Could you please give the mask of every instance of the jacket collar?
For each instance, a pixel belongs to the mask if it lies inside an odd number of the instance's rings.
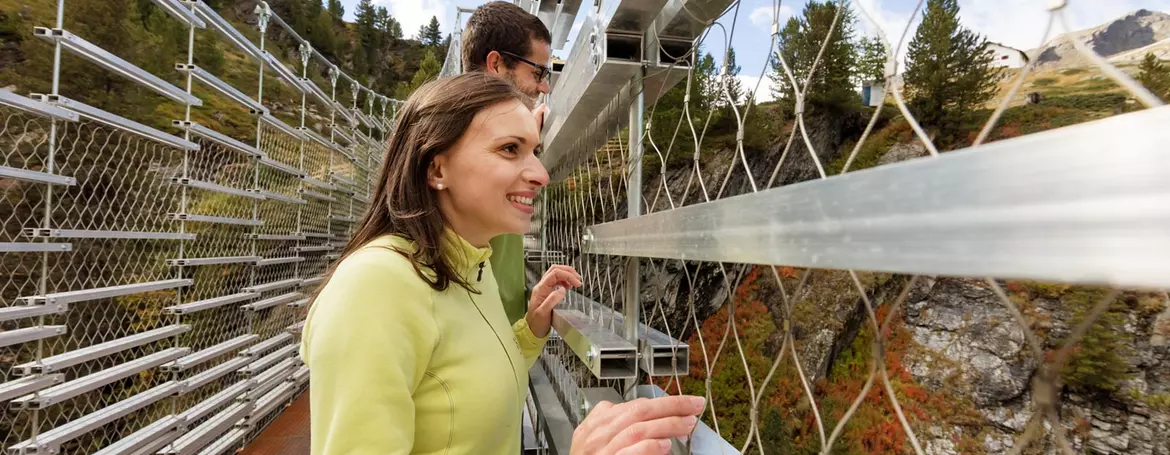
[[[451,262],[452,267],[469,283],[476,283],[481,277],[480,273],[481,268],[486,267],[486,263],[492,254],[492,250],[490,246],[482,248],[476,247],[449,228],[445,228],[443,245],[445,255]]]
[[[479,282],[481,263],[485,269],[492,252],[491,247],[479,248],[475,247],[462,237],[449,228],[444,228],[441,244],[444,254],[456,272],[468,283],[474,283]],[[369,246],[395,247],[413,251],[417,250],[417,244],[397,235],[386,235],[370,241]],[[435,275],[432,269],[424,268],[423,273],[433,279]]]

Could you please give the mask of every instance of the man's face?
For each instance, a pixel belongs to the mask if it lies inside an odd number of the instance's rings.
[[[550,92],[549,82],[538,78],[539,70],[531,65],[521,61],[516,61],[514,67],[503,72],[503,76],[510,81],[523,93],[530,97],[535,101],[542,93],[546,94]],[[547,65],[551,55],[550,43],[539,40],[533,39],[530,46],[531,52],[523,58],[542,65]]]

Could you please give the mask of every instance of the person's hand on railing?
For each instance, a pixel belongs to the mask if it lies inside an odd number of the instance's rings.
[[[606,401],[598,403],[575,430],[571,444],[570,455],[641,455],[669,453],[672,438],[689,437],[697,422],[697,416],[702,413],[706,401],[703,397],[687,396],[667,396],[651,399],[641,398],[616,405]]]
[[[533,287],[527,313],[525,317],[529,327],[533,334],[542,338],[548,335],[551,328],[553,309],[564,300],[569,289],[578,287],[582,285],[582,279],[580,275],[573,267],[566,265],[553,265],[546,272],[540,281]]]

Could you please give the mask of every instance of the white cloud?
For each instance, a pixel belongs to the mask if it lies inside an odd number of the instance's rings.
[[[773,82],[769,77],[765,76],[762,81],[758,76],[741,75],[735,77],[739,81],[742,88],[745,92],[750,92],[755,88],[755,101],[756,103],[774,100],[772,93]],[[759,81],[759,87],[756,86]]]
[[[408,38],[415,37],[421,26],[429,24],[431,17],[437,17],[444,35],[451,32],[455,16],[455,7],[453,2],[448,0],[373,0],[374,5],[386,6],[389,12],[401,25],[404,36]]]
[[[752,11],[749,18],[753,25],[770,34],[773,20],[776,10],[771,6],[761,6]],[[794,11],[791,7],[785,4],[780,6],[778,11],[779,15],[778,22],[782,26],[788,19],[794,15]]]

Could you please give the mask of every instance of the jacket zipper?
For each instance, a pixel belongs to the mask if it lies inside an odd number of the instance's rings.
[[[477,282],[482,281],[482,278],[484,266],[484,262],[480,262],[478,265],[479,269],[477,277]]]

